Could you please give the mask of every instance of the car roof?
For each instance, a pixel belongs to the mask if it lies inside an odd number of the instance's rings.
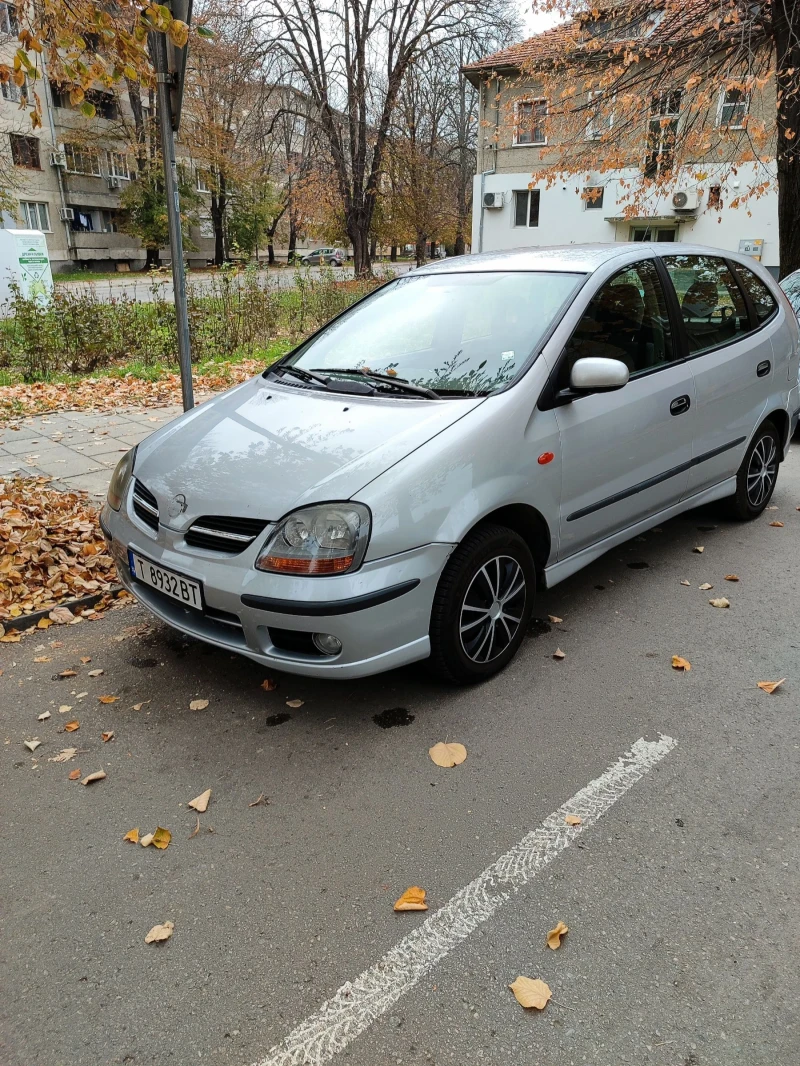
[[[414,271],[414,273],[447,273],[513,271],[525,272],[544,271],[591,273],[613,259],[637,253],[639,257],[648,257],[652,255],[705,254],[724,257],[752,266],[753,258],[717,248],[678,242],[619,242],[610,244],[576,244],[505,250],[454,257],[430,263]]]

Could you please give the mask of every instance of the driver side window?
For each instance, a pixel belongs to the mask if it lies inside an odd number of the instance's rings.
[[[653,260],[644,260],[621,271],[608,281],[592,299],[567,346],[560,373],[559,388],[567,388],[574,363],[583,357],[599,357],[615,359],[625,363],[632,377],[672,363],[676,359],[664,292]]]

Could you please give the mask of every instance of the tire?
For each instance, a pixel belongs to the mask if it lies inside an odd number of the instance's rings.
[[[747,450],[737,473],[737,492],[726,501],[729,516],[740,521],[748,521],[756,518],[765,510],[772,496],[778,476],[780,449],[781,445],[778,431],[773,423],[767,419],[757,430]]]
[[[300,263],[304,266],[311,266],[310,259],[307,258],[303,258]]]
[[[470,533],[451,556],[440,578],[432,608],[430,628],[431,651],[430,668],[441,678],[457,684],[475,683],[493,676],[511,661],[523,640],[533,608],[536,586],[535,564],[528,546],[518,534],[502,526],[486,524]]]

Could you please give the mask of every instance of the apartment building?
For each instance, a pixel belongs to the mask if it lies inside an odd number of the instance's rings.
[[[558,26],[464,67],[464,73],[480,92],[480,131],[473,201],[472,247],[478,251],[587,242],[644,241],[687,241],[753,254],[777,277],[779,268],[776,167],[774,159],[725,165],[703,159],[676,172],[668,187],[654,188],[631,217],[629,189],[643,173],[650,178],[670,162],[669,142],[679,130],[685,103],[681,89],[655,92],[642,111],[640,148],[635,165],[578,173],[554,183],[532,180],[532,174],[556,159],[559,133],[547,119],[553,108],[536,76],[537,64],[545,64],[575,39],[565,26]],[[763,94],[719,87],[713,124],[720,134],[745,129],[750,114],[767,126],[774,111],[774,84]],[[587,116],[584,135],[587,140],[613,137],[613,114],[604,112],[602,129]],[[660,13],[642,8],[636,31],[644,36],[659,29]],[[754,185],[767,190],[742,205],[741,200]]]

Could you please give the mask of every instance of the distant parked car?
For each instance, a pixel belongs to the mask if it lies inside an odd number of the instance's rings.
[[[796,270],[784,278],[779,284],[786,295],[800,323],[800,270]],[[795,437],[800,436],[800,427],[795,431]]]
[[[331,265],[341,267],[347,258],[347,254],[344,250],[336,248],[321,248],[313,251],[304,256],[301,260],[302,264],[306,266],[315,265]]]

